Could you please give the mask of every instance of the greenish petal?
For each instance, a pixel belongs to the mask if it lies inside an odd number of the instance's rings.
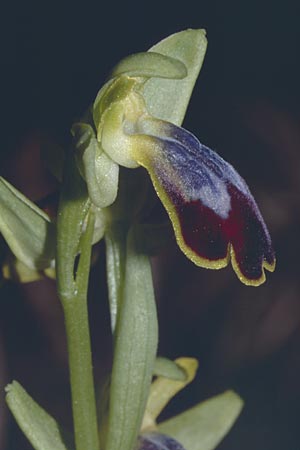
[[[144,87],[143,93],[149,113],[155,117],[180,125],[183,121],[190,97],[203,62],[207,46],[207,42],[205,30],[200,30],[188,29],[174,34],[161,41],[157,44],[150,48],[149,52],[156,52],[176,59],[182,62],[187,69],[188,74],[185,78],[178,80],[152,78],[147,81]]]
[[[55,250],[55,227],[46,213],[40,209],[3,178],[0,176],[0,231],[14,255],[28,267],[34,269],[44,269],[50,266],[54,258]]]
[[[207,400],[184,412],[158,425],[159,432],[169,435],[180,442],[186,450],[211,450],[215,449],[234,424],[240,413],[243,407],[243,401],[234,391],[228,391]]]
[[[176,79],[181,79],[187,76],[187,70],[184,63],[174,58],[153,52],[143,52],[131,55],[123,59],[116,65],[111,74],[111,77],[116,77],[121,75],[125,75],[131,77],[143,77],[147,78],[154,77]]]
[[[53,417],[52,417],[31,398],[18,382],[15,381],[6,387],[6,401],[11,412],[14,416],[18,424],[35,450],[73,450],[73,446],[65,443],[65,438],[59,426]]]

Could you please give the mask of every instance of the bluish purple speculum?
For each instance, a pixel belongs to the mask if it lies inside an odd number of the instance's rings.
[[[139,126],[139,132],[143,132],[155,141],[155,150],[141,157],[141,162],[149,171],[157,191],[169,214],[173,223],[178,242],[188,256],[198,265],[210,268],[220,268],[226,266],[231,256],[234,268],[241,280],[247,284],[257,285],[264,281],[264,268],[272,271],[276,262],[269,233],[260,212],[246,183],[233,167],[208,147],[200,143],[194,135],[182,128],[166,122],[150,119]]]

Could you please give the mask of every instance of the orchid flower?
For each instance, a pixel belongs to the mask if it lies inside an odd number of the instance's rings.
[[[230,260],[239,279],[247,285],[257,286],[265,281],[264,268],[272,272],[275,267],[275,258],[269,233],[256,203],[245,181],[230,164],[219,155],[201,142],[191,133],[178,125],[181,120],[168,121],[154,115],[147,103],[148,81],[154,78],[172,82],[184,79],[189,76],[186,66],[178,59],[160,53],[154,48],[148,52],[133,55],[124,59],[113,71],[110,78],[98,94],[93,106],[93,120],[91,124],[86,123],[74,124],[73,133],[81,142],[88,142],[81,154],[81,170],[87,182],[90,196],[95,205],[101,208],[111,205],[117,197],[119,166],[130,168],[143,167],[148,171],[155,189],[171,220],[178,245],[185,255],[198,266],[211,269],[219,269],[227,266]],[[159,92],[150,94],[158,96]]]

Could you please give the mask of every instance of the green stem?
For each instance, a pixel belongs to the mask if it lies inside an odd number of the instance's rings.
[[[94,225],[94,221],[90,213],[87,229],[82,239],[81,252],[76,278],[75,287],[72,298],[64,298],[63,301],[68,348],[72,402],[75,436],[76,450],[99,450],[99,444],[94,386],[88,317],[87,296],[88,278],[90,265],[91,241]]]
[[[69,362],[71,388],[76,450],[98,450],[99,446],[96,413],[94,385],[92,370],[92,365],[89,330],[87,304],[80,296],[75,296],[67,302],[66,301],[64,306],[66,331],[67,335]]]
[[[71,156],[66,165],[65,179],[60,201],[57,225],[57,273],[58,291],[64,311],[68,350],[74,429],[76,450],[99,450],[99,442],[93,374],[88,316],[87,295],[93,232],[94,228],[94,216],[91,210],[85,186],[79,174]],[[80,256],[75,279],[74,274],[75,262],[79,252]]]

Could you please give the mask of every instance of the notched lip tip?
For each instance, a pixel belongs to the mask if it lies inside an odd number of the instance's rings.
[[[276,265],[276,261],[277,263],[275,256],[274,259],[272,263],[270,263],[266,261],[263,262],[263,267],[267,270],[272,273],[275,271]]]

